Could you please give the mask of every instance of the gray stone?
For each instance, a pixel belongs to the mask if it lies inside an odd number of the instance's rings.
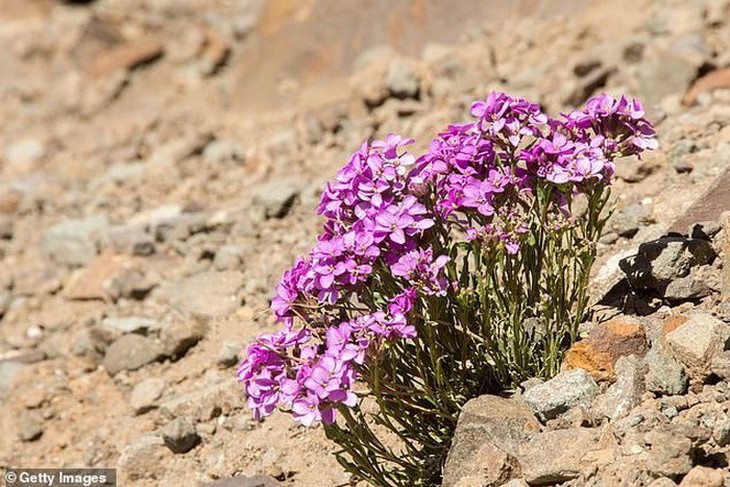
[[[672,478],[677,478],[689,472],[693,465],[691,456],[692,444],[691,440],[680,436],[668,429],[655,429],[645,434],[644,438],[646,442],[650,447],[646,465],[648,471],[651,475],[658,476],[664,476]]]
[[[719,421],[715,424],[713,429],[712,436],[717,445],[721,447],[724,447],[730,444],[730,418],[726,418]]]
[[[18,419],[18,424],[17,422],[19,436],[22,441],[27,442],[38,440],[42,436],[44,431],[42,422],[35,414],[28,412],[23,412]]]
[[[583,428],[573,428],[560,430],[547,431],[534,435],[530,440],[521,446],[518,459],[522,468],[522,475],[529,485],[550,485],[568,481],[579,477],[592,471],[601,465],[611,464],[616,455],[616,447],[614,437],[604,430]]]
[[[244,258],[244,248],[237,245],[224,245],[217,250],[214,257],[213,264],[216,270],[221,271],[232,271],[241,270]]]
[[[205,162],[213,164],[218,164],[230,162],[234,162],[239,163],[245,161],[245,153],[241,147],[236,142],[229,140],[214,140],[207,145],[203,151],[202,156]]]
[[[157,401],[161,396],[167,385],[163,379],[159,378],[150,378],[142,381],[134,387],[130,395],[130,405],[135,414],[139,415],[149,411],[157,407]]]
[[[730,350],[725,350],[715,354],[712,358],[710,364],[710,369],[712,373],[716,375],[721,379],[726,381],[730,381]]]
[[[48,229],[45,233],[42,244],[44,250],[56,263],[71,266],[81,266],[90,262],[97,254],[96,240],[99,235],[108,225],[106,216],[96,215],[85,219],[77,220],[68,220],[57,223]]]
[[[241,359],[240,355],[241,351],[241,345],[234,343],[226,343],[222,345],[216,358],[216,363],[223,367],[229,367],[238,364]]]
[[[107,350],[104,358],[102,364],[110,375],[114,375],[123,370],[135,370],[155,361],[160,357],[159,349],[151,339],[135,334],[126,334],[114,341]]]
[[[584,369],[575,369],[558,374],[552,379],[527,391],[524,395],[525,402],[529,405],[541,420],[545,421],[556,417],[574,407],[579,406],[587,407],[599,393],[599,389],[594,379]]]
[[[270,476],[263,475],[247,476],[240,475],[215,481],[213,482],[202,484],[202,487],[275,487],[281,485],[280,483]]]
[[[160,334],[161,350],[165,356],[177,360],[182,357],[204,337],[206,330],[206,326],[194,319],[179,317],[181,318],[174,318],[163,326]]]
[[[227,414],[231,411],[243,407],[244,400],[240,390],[228,383],[223,383],[210,386],[194,392],[182,395],[161,403],[159,407],[160,412],[167,417],[172,419],[184,416],[196,421],[207,421],[222,414]]]
[[[652,48],[644,57],[638,71],[639,85],[638,89],[641,99],[650,105],[659,103],[666,96],[678,93],[683,93],[689,88],[690,84],[696,76],[698,66],[673,53],[669,50]]]
[[[201,439],[193,425],[186,418],[178,418],[165,425],[159,432],[167,447],[174,453],[179,454],[183,454],[188,452],[200,443]]]
[[[409,63],[401,59],[393,59],[389,65],[386,77],[386,85],[391,95],[398,98],[413,98],[417,97],[419,90],[419,81],[416,73]]]
[[[521,400],[485,395],[468,401],[462,410],[443,472],[443,486],[448,487],[479,485],[499,485],[514,477],[519,475],[519,466],[515,457],[521,443],[527,440],[531,434],[539,430],[540,426],[529,407]]]
[[[716,256],[712,246],[707,240],[678,237],[663,237],[656,240],[644,243],[639,246],[637,254],[621,260],[618,265],[626,275],[631,286],[636,289],[656,289],[661,285],[666,285],[671,281],[689,274],[691,268],[709,263]]]
[[[644,361],[632,355],[619,358],[615,365],[617,380],[607,391],[604,395],[598,397],[594,403],[593,410],[613,421],[625,416],[636,406],[641,402],[641,398],[645,391],[645,376],[648,368]]]
[[[687,368],[690,377],[704,378],[710,372],[712,356],[723,349],[728,339],[729,327],[721,321],[706,313],[697,313],[677,328],[666,335],[665,340],[668,348],[676,359]]]
[[[182,206],[178,204],[173,203],[167,204],[138,213],[128,220],[127,226],[147,228],[153,229],[160,222],[175,218],[182,214]]]
[[[664,285],[660,285],[658,289],[659,295],[669,300],[676,301],[683,301],[699,299],[710,295],[712,291],[705,281],[697,278],[691,274],[690,275],[673,280]]]
[[[157,320],[149,318],[136,316],[131,316],[127,317],[105,317],[95,328],[95,332],[105,341],[110,342],[115,340],[123,335],[130,333],[144,334],[145,335],[152,331],[158,331],[160,328],[160,324]]]
[[[173,242],[186,240],[192,235],[205,231],[207,227],[208,215],[201,213],[186,213],[174,217],[158,220],[150,227],[157,240],[163,242]]]
[[[682,394],[687,390],[688,380],[684,367],[665,351],[663,347],[659,345],[655,345],[647,354],[644,359],[648,368],[645,380],[646,390],[663,395],[677,395]]]
[[[610,218],[611,228],[620,236],[629,238],[635,236],[641,227],[654,222],[650,207],[639,203],[628,206]]]
[[[153,237],[147,233],[140,227],[128,226],[114,226],[106,232],[105,239],[108,245],[117,252],[140,256],[147,256],[155,253],[155,243]]]
[[[184,312],[210,317],[227,315],[235,311],[241,306],[241,299],[238,294],[243,285],[243,276],[240,272],[230,271],[223,272],[206,272],[194,275],[177,282],[167,283],[162,291],[172,305]]]
[[[257,220],[285,217],[299,197],[301,190],[301,185],[294,180],[283,178],[278,179],[257,185],[253,191],[252,208],[252,216]]]

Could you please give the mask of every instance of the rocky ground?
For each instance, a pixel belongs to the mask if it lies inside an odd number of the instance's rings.
[[[321,431],[302,429],[281,414],[256,424],[245,409],[234,375],[242,347],[257,334],[275,327],[266,309],[275,283],[294,257],[311,246],[318,223],[314,213],[320,187],[366,138],[396,132],[418,139],[422,147],[446,122],[465,119],[470,102],[496,88],[532,98],[553,113],[581,103],[594,92],[630,93],[644,100],[659,132],[660,149],[643,160],[620,161],[614,193],[617,209],[601,242],[592,287],[595,307],[582,341],[567,356],[564,374],[544,384],[529,383],[512,398],[480,398],[466,408],[445,473],[447,485],[547,485],[728,485],[730,276],[722,261],[730,254],[730,221],[721,214],[730,207],[730,2],[723,0],[656,0],[481,2],[374,1],[358,7],[348,2],[265,0],[100,0],[96,1],[0,0],[0,429],[0,466],[117,466],[125,485],[199,485],[236,477],[229,485],[345,485],[356,482],[339,468]]]

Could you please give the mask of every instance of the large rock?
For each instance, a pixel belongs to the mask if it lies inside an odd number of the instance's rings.
[[[657,290],[678,278],[687,276],[690,272],[691,268],[709,263],[716,255],[709,241],[701,239],[678,237],[663,237],[656,240],[641,244],[636,255],[630,256],[620,261],[619,265],[626,275],[631,286],[636,289],[646,290],[650,289]]]
[[[575,369],[568,371],[562,372],[549,381],[529,389],[523,396],[525,401],[533,410],[541,420],[546,421],[554,418],[574,407],[579,406],[588,407],[599,392],[598,386],[593,378],[583,369]]]
[[[591,332],[588,338],[574,344],[567,352],[563,362],[563,370],[584,369],[596,380],[614,379],[614,365],[620,357],[632,355],[643,356],[648,351],[648,344],[644,327],[638,322],[626,317],[619,317],[603,324],[597,325]]]
[[[678,55],[669,48],[653,48],[643,56],[644,60],[638,73],[638,90],[641,100],[650,105],[658,104],[666,96],[676,94],[684,94],[696,76],[697,66],[683,57]]]
[[[122,336],[113,342],[107,350],[102,363],[105,368],[110,375],[114,375],[123,370],[135,370],[155,361],[161,356],[158,346],[154,341],[146,337],[135,334],[128,334]]]
[[[645,378],[646,390],[659,394],[666,395],[677,395],[682,394],[687,390],[688,380],[685,370],[681,363],[677,362],[665,349],[663,345],[657,343],[647,354],[644,359],[647,366],[647,374]]]
[[[194,319],[174,317],[162,327],[160,334],[161,349],[163,354],[173,360],[177,360],[181,358],[205,336],[207,327],[202,323]]]
[[[160,432],[164,442],[173,453],[179,454],[183,454],[188,452],[200,443],[201,439],[193,425],[186,418],[177,418],[163,427]]]
[[[729,210],[728,201],[730,201],[730,169],[727,169],[715,180],[710,188],[685,211],[672,225],[668,231],[679,233],[685,233],[687,228],[698,222],[713,221],[718,221],[723,213]]]
[[[640,359],[634,356],[621,357],[616,364],[617,381],[609,387],[605,394],[596,399],[593,406],[596,412],[612,420],[618,419],[626,415],[641,402],[641,398],[645,390],[645,377],[647,370],[646,364]]]
[[[499,485],[519,474],[520,469],[515,457],[520,444],[540,427],[531,410],[523,401],[486,395],[473,399],[466,404],[462,410],[443,472],[443,485],[457,487]]]
[[[571,480],[590,472],[599,466],[609,464],[613,461],[616,455],[616,448],[615,441],[608,430],[581,428],[567,429],[543,432],[534,436],[521,447],[518,457],[522,470],[522,475],[529,485],[551,485]]]
[[[206,272],[194,275],[177,282],[168,283],[161,291],[171,304],[182,311],[206,317],[220,316],[229,314],[237,310],[241,304],[239,292],[243,284],[243,275],[239,272],[227,271],[225,272]]]
[[[97,253],[96,242],[101,233],[108,225],[107,217],[99,214],[85,219],[75,220],[65,220],[54,225],[47,230],[44,236],[42,244],[44,250],[56,263],[71,266],[81,266],[91,261]]]
[[[677,478],[689,472],[693,465],[691,456],[692,444],[691,440],[666,429],[655,429],[645,434],[644,439],[650,448],[647,460],[647,469],[649,473],[655,476],[664,476],[672,478]]]
[[[676,359],[686,367],[691,377],[704,378],[711,371],[711,363],[713,356],[723,350],[730,336],[730,326],[706,313],[699,313],[692,316],[677,328],[666,335],[665,340],[668,348]]]
[[[682,487],[723,487],[725,485],[725,479],[722,472],[718,469],[713,469],[703,466],[696,466],[684,477],[679,485]]]

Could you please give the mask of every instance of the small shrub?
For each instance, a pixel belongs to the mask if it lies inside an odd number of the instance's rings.
[[[564,350],[576,339],[577,327],[586,314],[586,285],[595,256],[595,245],[604,227],[615,158],[656,148],[655,133],[638,102],[601,95],[588,101],[584,110],[550,118],[535,103],[494,92],[471,106],[475,121],[450,126],[433,140],[426,154],[417,158],[406,150],[411,141],[392,135],[363,145],[325,188],[318,211],[326,220],[315,248],[284,274],[271,307],[284,328],[277,333],[262,335],[249,348],[238,374],[256,419],[270,414],[278,405],[306,427],[323,422],[327,435],[343,449],[337,456],[346,469],[378,486],[434,485],[439,482],[441,466],[462,405],[472,397],[512,387],[528,377],[549,377],[557,372]],[[363,403],[373,406],[374,414],[363,413]]]

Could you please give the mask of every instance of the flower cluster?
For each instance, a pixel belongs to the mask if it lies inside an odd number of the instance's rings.
[[[284,274],[272,303],[272,311],[285,328],[277,333],[262,335],[249,348],[238,374],[248,398],[248,404],[258,419],[269,414],[278,406],[284,406],[300,424],[333,423],[338,408],[355,406],[359,400],[353,389],[359,370],[388,343],[397,340],[419,340],[424,311],[433,302],[441,311],[461,286],[446,277],[457,275],[468,258],[459,258],[460,244],[482,248],[508,259],[529,244],[535,221],[547,232],[566,214],[567,202],[577,193],[589,194],[611,183],[616,156],[635,155],[657,146],[653,130],[638,102],[601,95],[590,100],[582,111],[573,111],[557,118],[549,117],[535,103],[496,92],[472,105],[473,121],[449,126],[432,141],[427,152],[417,159],[406,150],[413,141],[394,135],[362,145],[324,190],[318,212],[325,220],[316,246]]]
[[[363,363],[366,351],[374,344],[390,340],[415,338],[415,328],[405,318],[413,307],[417,288],[434,294],[442,293],[446,283],[440,272],[448,258],[443,256],[434,258],[432,249],[420,249],[418,245],[425,231],[434,225],[425,205],[407,190],[408,171],[415,158],[402,148],[413,142],[391,134],[386,140],[363,145],[339,172],[335,181],[325,187],[318,210],[325,218],[323,230],[314,249],[284,274],[271,305],[276,317],[287,325],[286,329],[273,336],[265,335],[249,348],[247,356],[239,371],[239,379],[245,386],[249,405],[258,418],[270,414],[276,405],[288,405],[295,420],[307,425],[320,421],[331,424],[335,417],[334,405],[340,403],[351,406],[356,399],[352,389],[357,366]],[[369,313],[342,320],[342,316],[352,307],[351,296],[363,288],[378,267],[392,266],[392,279],[403,278],[405,284],[393,297],[377,296],[383,306]],[[309,325],[298,333],[292,330],[297,317]],[[413,255],[412,267],[404,258]]]

